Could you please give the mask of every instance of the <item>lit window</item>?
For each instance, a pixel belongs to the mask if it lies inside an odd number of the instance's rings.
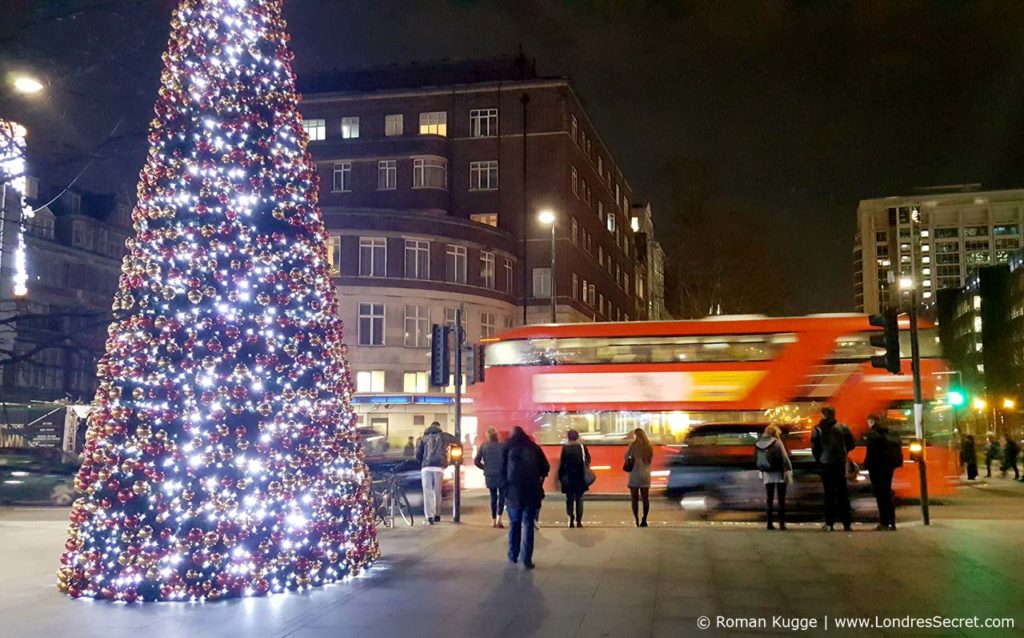
[[[323,141],[326,137],[326,121],[323,119],[303,119],[302,125],[308,137],[309,141]]]
[[[616,233],[616,216],[614,212],[610,212],[607,218],[607,228],[609,232]]]
[[[392,137],[402,136],[404,132],[404,116],[401,114],[390,114],[385,116],[385,136]]]
[[[405,242],[405,277],[413,279],[429,279],[429,242],[425,240],[419,240],[407,239]]]
[[[343,139],[354,139],[359,138],[359,117],[343,117],[341,121],[341,135]]]
[[[378,162],[378,190],[395,190],[397,187],[397,160],[382,160]]]
[[[470,179],[469,190],[498,190],[498,161],[492,160],[490,161],[478,161],[470,162]]]
[[[491,109],[474,109],[470,111],[471,136],[476,138],[485,137],[495,137],[498,133],[498,109],[493,108]]]
[[[447,189],[447,162],[444,158],[430,157],[425,158],[414,158],[413,163],[413,188],[428,188]]]
[[[384,304],[365,303],[359,303],[359,325],[358,344],[365,346],[383,346],[385,342],[384,337],[385,308]]]
[[[634,233],[638,233],[640,230],[639,221],[638,217],[635,216],[631,218],[631,228]]]
[[[427,348],[430,344],[430,330],[429,307],[422,305],[407,305],[405,308],[405,323],[404,346],[408,348]]]
[[[480,253],[481,267],[481,285],[486,288],[495,289],[495,254],[492,252],[483,251]]]
[[[481,329],[481,338],[493,338],[496,334],[497,323],[495,313],[485,311],[480,313]]]
[[[341,274],[341,237],[336,235],[331,235],[328,237],[327,254],[327,260],[328,270],[330,274],[336,276]]]
[[[427,393],[429,390],[429,376],[427,372],[405,372],[403,375],[403,392],[410,393]]]
[[[446,252],[446,279],[449,283],[466,284],[467,278],[467,248],[463,246],[448,245]]]
[[[352,168],[351,162],[340,162],[333,165],[333,191],[338,192],[351,192]]]
[[[498,227],[498,214],[494,213],[485,213],[481,214],[470,214],[470,220],[472,221],[494,227]]]
[[[382,277],[386,276],[386,238],[360,238],[359,247],[359,275],[370,277]]]
[[[419,135],[428,135],[447,136],[447,114],[444,110],[434,112],[424,112],[419,114]]]
[[[385,372],[380,370],[374,371],[363,371],[357,372],[356,379],[357,383],[356,392],[362,393],[375,392],[384,392],[384,386]]]
[[[533,298],[550,298],[551,294],[551,285],[550,268],[533,268]]]

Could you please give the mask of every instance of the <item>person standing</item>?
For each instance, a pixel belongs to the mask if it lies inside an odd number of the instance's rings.
[[[651,481],[651,466],[653,459],[653,446],[643,429],[638,428],[633,431],[633,438],[626,452],[623,469],[629,473],[627,485],[630,491],[631,507],[636,527],[648,527],[647,519],[650,507],[649,496]],[[639,514],[639,504],[641,500],[643,505],[643,515],[641,520]]]
[[[544,495],[543,482],[550,471],[550,465],[540,447],[527,436],[520,426],[515,426],[511,435],[504,445],[502,451],[502,466],[507,485],[506,502],[508,509],[510,524],[508,535],[508,560],[516,564],[521,556],[525,569],[534,569],[533,558],[535,522]]]
[[[781,439],[782,435],[781,430],[776,425],[769,425],[762,436],[755,444],[755,456],[757,469],[759,470],[766,489],[766,507],[767,529],[774,530],[773,507],[776,492],[778,495],[778,508],[779,530],[786,530],[785,517],[785,503],[787,484],[792,481],[792,464]]]
[[[985,449],[986,471],[986,478],[991,478],[991,471],[993,462],[1000,456],[1000,447],[998,441],[993,434],[988,434]]]
[[[1014,479],[1019,479],[1020,475],[1017,465],[1017,461],[1019,453],[1019,446],[1011,435],[1007,434],[1004,439],[1003,450],[1003,457],[1002,474],[1005,478],[1008,470],[1012,470],[1014,474]]]
[[[586,473],[591,461],[590,453],[579,439],[579,433],[571,428],[567,433],[567,442],[562,446],[558,470],[558,474],[561,490],[565,497],[569,528],[582,527],[583,505],[583,495],[589,488],[586,478]]]
[[[505,508],[506,490],[506,479],[502,472],[502,446],[495,428],[489,427],[486,432],[486,441],[479,447],[474,459],[474,464],[484,472],[485,484],[490,494],[490,509],[492,517],[492,527],[499,528],[504,528],[501,518]]]
[[[442,492],[443,472],[449,461],[449,449],[453,443],[457,442],[454,436],[443,431],[439,423],[435,420],[425,430],[417,446],[416,453],[416,459],[421,463],[421,476],[424,516],[430,525],[440,521],[440,512],[442,501]]]
[[[847,454],[856,446],[851,431],[846,425],[837,423],[835,409],[828,405],[821,409],[822,420],[813,428],[811,440],[813,457],[818,464],[822,479],[824,494],[825,524],[821,529],[832,531],[837,520],[841,521],[845,531],[850,531],[852,522],[847,482]]]
[[[416,448],[414,441],[414,437],[409,436],[406,444],[403,450],[403,456],[411,458],[415,456]]]
[[[973,435],[969,434],[964,437],[961,444],[960,453],[960,462],[966,466],[967,479],[970,481],[976,480],[978,474],[977,455],[975,440]]]
[[[875,497],[879,514],[879,523],[875,530],[896,530],[895,507],[892,486],[894,470],[902,464],[902,445],[899,437],[885,426],[878,415],[872,413],[867,420],[870,428],[865,437],[866,454],[864,464],[869,473],[873,493]]]

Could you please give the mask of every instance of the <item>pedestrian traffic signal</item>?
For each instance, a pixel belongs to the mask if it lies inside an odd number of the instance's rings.
[[[885,350],[885,354],[871,357],[871,365],[876,368],[885,369],[894,374],[901,374],[900,349],[898,318],[898,313],[895,309],[886,311],[883,315],[873,315],[869,317],[869,325],[883,328],[883,333],[870,336],[870,343],[873,347]]]
[[[433,324],[432,329],[431,350],[430,373],[430,385],[444,387],[448,385],[451,374],[450,365],[449,330],[445,325]]]
[[[922,441],[918,439],[914,439],[909,444],[908,448],[910,460],[917,462],[923,461],[925,447]]]

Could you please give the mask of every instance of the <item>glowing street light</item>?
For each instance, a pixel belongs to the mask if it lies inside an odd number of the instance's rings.
[[[976,397],[973,401],[973,408],[979,411],[983,411],[988,408],[988,404],[986,400],[980,397]]]
[[[909,277],[901,277],[899,280],[899,286],[901,290],[910,290],[914,289],[914,282],[913,278]]]
[[[556,287],[555,283],[556,265],[556,226],[557,216],[553,210],[549,209],[544,209],[539,212],[537,219],[540,223],[551,228],[550,265],[550,317],[551,323],[557,323],[556,308]]]
[[[1016,406],[1016,402],[1011,398],[1004,398],[1002,404],[1003,409],[1008,410],[1013,410]]]
[[[34,77],[26,75],[21,75],[14,78],[12,84],[15,91],[22,94],[29,95],[39,94],[44,88],[44,84]]]

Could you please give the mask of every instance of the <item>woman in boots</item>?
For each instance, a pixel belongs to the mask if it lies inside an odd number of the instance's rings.
[[[780,429],[774,425],[769,425],[765,430],[763,436],[756,442],[756,462],[766,489],[766,513],[768,530],[774,530],[773,509],[776,492],[778,496],[778,509],[779,529],[785,530],[785,501],[787,484],[792,481],[792,465],[781,439],[782,435]]]
[[[636,527],[648,527],[647,520],[650,506],[649,495],[651,483],[651,466],[653,459],[653,447],[643,429],[638,428],[633,431],[633,439],[627,450],[623,468],[629,475],[627,484],[630,491],[631,507]],[[639,512],[639,505],[642,500],[643,507],[643,515],[641,520]]]
[[[579,439],[579,433],[571,428],[567,433],[567,442],[562,446],[558,474],[561,490],[565,497],[569,528],[582,527],[583,503],[583,495],[588,489],[585,474],[586,469],[590,464],[591,458],[589,452]]]

